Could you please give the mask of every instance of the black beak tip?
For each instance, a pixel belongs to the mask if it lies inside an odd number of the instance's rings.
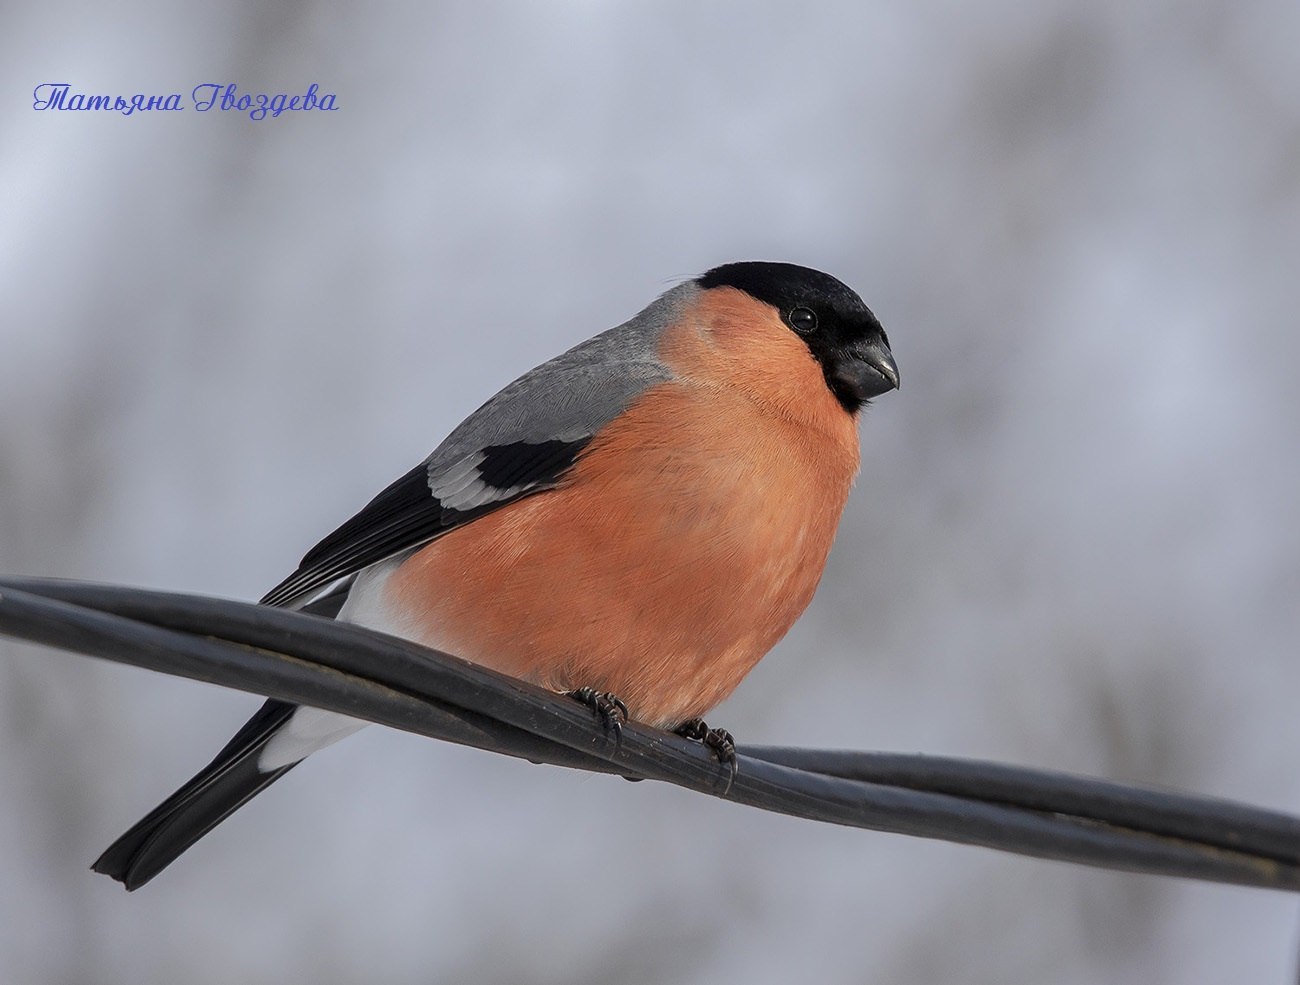
[[[880,359],[873,362],[873,368],[883,376],[890,383],[890,389],[900,389],[900,377],[896,363],[891,354],[888,350],[882,350]]]
[[[865,400],[880,396],[901,386],[897,365],[889,349],[882,345],[872,345],[859,353],[852,370],[852,386],[859,398]]]

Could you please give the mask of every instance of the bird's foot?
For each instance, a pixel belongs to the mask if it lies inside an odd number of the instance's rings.
[[[590,708],[596,715],[607,732],[612,732],[615,740],[616,751],[621,745],[622,727],[628,720],[628,711],[624,702],[612,693],[599,691],[589,687],[584,687],[567,692],[570,697]]]
[[[701,719],[696,718],[688,721],[674,729],[675,734],[691,740],[699,741],[711,751],[720,764],[729,767],[729,776],[724,795],[729,792],[738,772],[738,763],[734,739],[729,731],[719,728],[711,728]]]

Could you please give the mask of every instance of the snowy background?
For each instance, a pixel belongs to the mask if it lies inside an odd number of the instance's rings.
[[[827,4],[385,4],[346,14],[321,1],[195,7],[7,2],[0,24],[0,568],[254,599],[292,569],[307,547],[419,459],[469,411],[519,372],[630,315],[675,282],[733,258],[789,259],[831,271],[859,290],[888,327],[904,381],[863,422],[864,467],[822,588],[805,619],[715,715],[743,740],[972,755],[1190,789],[1300,812],[1300,332],[1300,5],[1262,0]],[[373,728],[301,767],[134,896],[86,868],[102,848],[207,760],[259,702],[255,698],[65,654],[0,643],[0,982],[15,983],[645,982],[1284,983],[1294,980],[1300,907],[1284,895],[1104,872],[764,815],[661,786],[564,773]],[[62,81],[85,93],[178,93],[217,80],[254,92],[336,91],[341,110],[253,122],[239,113],[105,114],[33,112],[32,87]]]

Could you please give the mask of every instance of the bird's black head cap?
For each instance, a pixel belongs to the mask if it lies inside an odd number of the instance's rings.
[[[733,287],[776,309],[787,326],[801,337],[822,368],[828,387],[848,412],[854,413],[868,400],[898,386],[898,372],[890,352],[888,338],[878,319],[855,292],[831,275],[799,265],[780,262],[751,261],[726,264],[709,270],[696,280],[701,288]]]

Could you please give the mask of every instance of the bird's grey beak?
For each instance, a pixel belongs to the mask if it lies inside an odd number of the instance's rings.
[[[854,345],[848,353],[849,357],[839,369],[838,374],[842,381],[850,386],[861,400],[867,400],[899,387],[899,375],[896,363],[888,347],[882,341]]]

